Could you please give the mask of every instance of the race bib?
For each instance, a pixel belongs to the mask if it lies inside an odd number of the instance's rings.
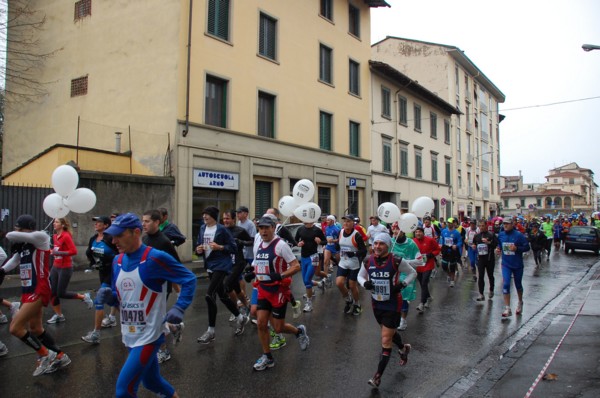
[[[482,243],[477,245],[477,251],[479,256],[483,256],[488,255],[488,245]]]
[[[128,302],[126,303],[122,303],[121,308],[121,324],[127,326],[130,333],[134,333],[143,331],[143,328],[139,328],[146,325],[146,316],[143,302]]]
[[[32,275],[33,277],[32,265],[31,263],[27,263],[25,264],[21,264],[20,267],[20,272],[21,286],[24,287],[28,287],[32,286]]]
[[[371,293],[373,299],[377,301],[386,301],[390,299],[390,281],[386,279],[376,279],[371,281],[373,284],[373,289]]]
[[[444,245],[446,246],[450,246],[454,245],[454,242],[452,237],[448,237],[444,238]]]
[[[319,254],[317,253],[310,255],[311,263],[314,265],[312,266],[317,266],[319,263]]]
[[[254,263],[255,271],[256,275],[256,279],[260,281],[271,281],[270,274],[269,261],[267,260],[255,260]]]
[[[515,252],[511,250],[511,246],[514,244],[509,242],[504,242],[502,245],[502,253],[505,255],[515,255]]]

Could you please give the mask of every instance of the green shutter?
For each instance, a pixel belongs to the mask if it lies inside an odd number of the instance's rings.
[[[229,0],[209,0],[208,9],[208,31],[209,33],[225,40],[229,40]]]
[[[272,183],[267,181],[256,181],[255,186],[255,213],[257,217],[259,217],[266,213],[266,210],[271,207],[273,202],[272,197]]]

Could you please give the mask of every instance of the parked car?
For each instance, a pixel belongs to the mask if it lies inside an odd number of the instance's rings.
[[[598,228],[591,226],[574,226],[570,228],[565,240],[565,253],[569,253],[570,251],[583,250],[593,251],[597,256],[600,252],[600,231]]]
[[[293,237],[295,237],[297,232],[300,227],[304,225],[303,223],[290,223],[292,224],[287,224],[283,225],[283,228],[285,228],[290,232]],[[301,253],[301,248],[297,246],[293,246],[292,251],[296,257],[297,260],[300,261]],[[320,228],[322,224],[318,223],[315,223],[315,227],[316,226]]]

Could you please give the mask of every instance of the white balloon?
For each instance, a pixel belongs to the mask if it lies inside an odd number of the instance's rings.
[[[410,213],[406,213],[401,215],[400,219],[398,224],[401,231],[405,233],[409,233],[414,231],[417,227],[419,222],[417,216],[414,214]]]
[[[65,199],[65,203],[73,212],[80,213],[85,213],[91,210],[95,206],[96,202],[96,197],[95,193],[91,190],[87,188],[78,188],[71,194]]]
[[[290,217],[294,214],[294,210],[299,206],[299,204],[294,197],[288,195],[281,198],[280,198],[278,207],[281,214],[286,217]]]
[[[78,184],[79,178],[77,171],[72,167],[68,165],[61,165],[55,169],[52,175],[51,179],[54,190],[60,195],[64,197],[69,195],[74,192]]]
[[[308,202],[312,200],[314,196],[315,189],[314,185],[311,180],[305,179],[301,179],[294,185],[293,192],[293,196],[299,204]]]
[[[47,195],[43,202],[43,207],[44,211],[49,217],[54,218],[60,218],[64,217],[69,213],[70,209],[65,204],[62,197],[57,193],[54,193]]]
[[[305,223],[313,223],[319,220],[321,213],[321,209],[316,203],[310,202],[309,203],[305,203],[296,208],[293,213],[300,220]]]
[[[379,205],[377,212],[378,218],[387,223],[394,223],[400,219],[400,210],[396,204],[390,202],[386,202]]]
[[[426,216],[430,216],[432,214],[435,207],[434,201],[430,197],[423,196],[416,199],[415,200],[412,205],[411,208],[412,213],[416,215],[417,217],[422,218]]]

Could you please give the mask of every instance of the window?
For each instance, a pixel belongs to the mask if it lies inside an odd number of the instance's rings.
[[[382,171],[386,173],[391,173],[392,171],[392,157],[391,155],[392,151],[392,147],[391,140],[388,138],[383,137],[382,141],[382,145],[383,145],[382,149],[383,157],[383,169]]]
[[[359,204],[359,191],[355,189],[353,190],[347,190],[348,194],[348,214],[358,214]]]
[[[420,105],[416,104],[414,104],[414,128],[415,130],[420,132],[421,130],[421,109]]]
[[[573,178],[569,178],[569,184],[571,185],[575,184],[575,179]]]
[[[265,214],[268,208],[272,207],[273,199],[273,183],[268,181],[260,181],[256,180],[255,183],[255,214],[260,215]]]
[[[399,96],[399,123],[403,125],[407,125],[408,116],[407,115],[407,99],[403,97]]]
[[[276,33],[277,21],[274,19],[263,13],[260,14],[259,31],[259,54],[267,58],[274,60],[276,59]]]
[[[538,198],[536,198],[536,206],[538,207],[542,207],[542,199]]]
[[[447,185],[451,185],[451,159],[447,158],[445,158],[445,182]]]
[[[504,209],[508,209],[509,207],[509,201],[508,199],[504,199]]]
[[[457,152],[459,156],[458,155],[458,159],[460,162],[461,144],[461,131],[459,127],[457,125]]]
[[[357,37],[360,37],[360,10],[356,7],[350,4],[349,7],[349,33]]]
[[[405,144],[400,144],[400,174],[403,176],[408,176],[408,146]]]
[[[349,126],[349,154],[352,156],[359,157],[360,133],[360,124],[355,122],[350,121]]]
[[[328,113],[324,112],[320,112],[320,136],[319,134],[320,140],[319,145],[320,149],[329,150],[329,152],[332,148],[332,115]]]
[[[76,2],[75,1],[74,10],[74,20],[78,20],[83,18],[87,16],[91,16],[91,10],[92,4],[91,0],[81,0]]]
[[[437,139],[437,116],[435,113],[431,112],[430,113],[430,134],[432,138]]]
[[[324,214],[330,214],[331,210],[331,188],[327,187],[323,187],[319,186],[318,189],[318,204],[321,209],[323,215]]]
[[[456,93],[457,95],[460,93],[459,80],[459,70],[458,65],[455,65],[455,77]]]
[[[209,75],[206,79],[205,108],[205,124],[226,128],[227,118],[227,93],[228,81]]]
[[[275,96],[264,92],[259,92],[258,97],[258,135],[264,137],[275,138]]]
[[[71,97],[86,95],[88,90],[88,76],[85,76],[74,79],[71,80]]]
[[[229,24],[230,2],[229,0],[208,0],[208,13],[207,30],[209,34],[227,41],[229,40]]]
[[[333,0],[321,0],[320,3],[320,15],[325,18],[331,21],[333,21]]]
[[[525,199],[521,198],[520,201],[520,207],[524,207],[525,205]]]
[[[409,210],[409,202],[407,201],[400,201],[400,209],[402,214],[405,213],[407,213]]]
[[[460,169],[457,170],[458,187],[458,188],[462,188],[462,174]]]
[[[437,182],[438,180],[438,163],[437,154],[433,153],[431,155],[431,173],[432,173],[431,177],[432,181]]]
[[[349,92],[355,95],[360,95],[360,91],[359,70],[359,64],[351,59],[349,62]]]
[[[420,179],[422,179],[422,152],[420,148],[415,148],[415,178]]]
[[[450,144],[450,139],[451,135],[450,130],[450,123],[448,120],[444,120],[444,141],[446,144]]]
[[[319,79],[324,82],[331,84],[332,82],[332,49],[322,44],[321,43],[319,53]]]
[[[391,117],[391,110],[390,93],[390,89],[382,86],[381,89],[381,96],[382,100],[381,107],[381,111],[382,117],[389,118]]]

